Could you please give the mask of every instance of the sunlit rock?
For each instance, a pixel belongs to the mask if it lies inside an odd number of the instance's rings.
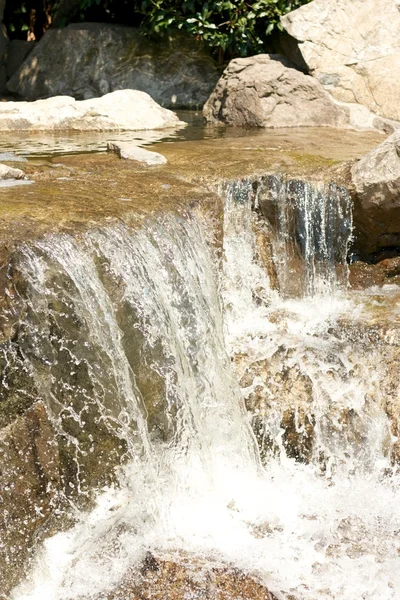
[[[262,54],[246,58],[233,59],[228,65],[203,109],[206,120],[212,123],[222,122],[230,125],[260,127],[291,127],[326,126],[343,128],[393,130],[392,124],[377,117],[366,108],[353,103],[338,102],[329,95],[318,81],[300,71],[287,59],[280,55]]]
[[[64,131],[68,130],[87,131],[114,131],[159,129],[185,126],[173,112],[160,106],[146,93],[135,90],[120,90],[105,95],[96,99],[77,101],[73,97],[59,96],[33,102],[8,102],[0,104],[0,131]]]
[[[301,56],[301,67],[305,64],[308,70],[336,99],[346,102],[355,102],[365,105],[376,114],[395,120],[400,120],[400,108],[398,100],[400,93],[400,14],[398,2],[393,0],[314,0],[281,18],[283,27],[297,42],[294,53],[288,48],[290,59],[298,63],[298,50]]]
[[[21,169],[9,167],[9,166],[0,163],[0,178],[1,180],[12,179],[21,179],[24,177],[24,173]]]
[[[222,122],[232,125],[244,125],[262,127],[334,126],[345,127],[349,122],[348,115],[331,100],[319,83],[299,71],[286,59],[278,55],[263,54],[247,58],[240,58],[231,61],[222,76],[204,108],[204,114],[208,122]]]

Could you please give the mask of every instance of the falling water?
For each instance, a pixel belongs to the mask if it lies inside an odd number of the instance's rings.
[[[137,232],[120,223],[90,232],[78,240],[66,235],[53,236],[26,249],[20,266],[28,285],[28,302],[24,324],[26,367],[32,375],[60,436],[72,451],[77,485],[84,494],[88,456],[104,451],[95,436],[110,438],[121,459],[116,481],[98,491],[96,506],[90,511],[78,511],[75,526],[44,541],[27,579],[11,593],[12,600],[83,600],[104,597],[149,550],[164,556],[177,551],[232,564],[254,575],[281,599],[395,600],[400,595],[398,479],[391,464],[393,438],[386,412],[387,374],[378,343],[372,349],[362,323],[365,307],[340,289],[341,275],[334,265],[346,250],[351,230],[345,193],[331,186],[328,196],[305,185],[292,186],[281,183],[275,198],[277,222],[266,223],[251,210],[265,203],[265,182],[235,184],[225,189],[223,263],[220,269],[202,216],[170,216],[147,223]],[[282,272],[294,228],[304,271],[302,294],[290,298]],[[255,228],[262,226],[275,238],[270,257],[282,288],[274,285],[260,262]],[[82,438],[90,422],[93,432]]]
[[[287,296],[297,289],[306,297],[318,294],[332,294],[337,290],[346,286],[346,264],[352,229],[352,220],[351,199],[346,189],[333,183],[310,182],[285,178],[279,175],[271,175],[261,179],[258,184],[258,201],[262,211],[273,227],[273,238],[275,261],[281,295]]]

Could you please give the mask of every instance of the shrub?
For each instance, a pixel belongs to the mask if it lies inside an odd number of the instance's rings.
[[[276,29],[281,29],[280,16],[290,12],[310,0],[259,0],[255,2],[251,2],[244,0],[211,0],[207,2],[196,0],[142,0],[138,5],[143,16],[142,29],[149,34],[159,34],[176,30],[184,30],[191,34],[197,39],[202,40],[210,47],[221,55],[230,56],[245,56],[264,52],[269,35]]]

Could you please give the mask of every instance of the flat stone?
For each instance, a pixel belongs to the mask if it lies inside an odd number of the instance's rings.
[[[95,99],[79,101],[67,96],[59,96],[33,102],[8,102],[0,103],[0,131],[60,131],[67,130],[90,131],[114,131],[160,129],[173,127],[179,128],[185,125],[172,111],[162,108],[146,93],[135,90],[120,90]]]
[[[400,93],[400,15],[398,0],[315,0],[282,17],[282,24],[287,33],[297,41],[297,49],[293,43],[287,46],[288,56],[301,67],[305,65],[309,72],[318,79],[325,89],[340,101],[361,103],[366,106],[375,113],[389,119],[400,120],[400,106],[398,100]]]
[[[0,164],[0,180],[13,179],[22,179],[25,175],[23,171],[20,169],[13,168],[8,166],[4,164]]]
[[[122,159],[125,159],[137,162],[149,166],[163,165],[167,163],[167,159],[162,154],[145,149],[128,142],[123,142],[109,141],[107,144],[107,150],[114,152]]]

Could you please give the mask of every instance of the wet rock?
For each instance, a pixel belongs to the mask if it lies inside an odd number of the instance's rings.
[[[0,131],[39,131],[43,130],[54,131],[72,130],[85,131],[116,131],[127,130],[160,129],[171,127],[180,127],[184,125],[173,112],[161,107],[146,93],[133,90],[120,90],[92,100],[78,101],[71,97],[65,96],[60,96],[33,102],[8,102],[0,104]]]
[[[24,177],[24,173],[21,169],[9,167],[9,166],[0,163],[0,178],[1,180],[10,179],[21,179]]]
[[[216,86],[204,108],[204,116],[208,122],[222,122],[232,125],[262,127],[330,126],[337,127],[345,127],[349,125],[349,115],[344,109],[335,104],[317,81],[296,69],[293,64],[280,55],[261,54],[253,57],[236,59],[231,61]]]
[[[357,261],[349,266],[349,284],[352,289],[357,290],[367,289],[372,286],[382,286],[385,280],[385,276],[379,265],[370,264],[362,261]]]
[[[41,528],[57,505],[57,495],[60,487],[59,458],[54,429],[43,405],[39,402],[33,405],[24,415],[19,417],[10,425],[0,431],[0,501],[1,509],[0,530],[0,591],[5,594],[21,577],[22,567],[30,555]]]
[[[59,95],[69,95],[79,99],[93,98],[119,89],[133,89],[147,92],[157,102],[167,107],[201,107],[207,99],[218,78],[218,71],[213,60],[198,42],[182,34],[174,38],[154,41],[146,37],[141,36],[138,29],[114,25],[91,23],[71,24],[63,29],[50,29],[43,37],[15,75],[8,81],[8,90],[30,100]]]
[[[353,165],[351,169],[351,183],[354,189],[354,223],[356,235],[355,244],[356,252],[362,256],[369,255],[385,248],[392,248],[400,245],[400,132],[396,132]]]
[[[349,270],[349,282],[352,289],[366,289],[372,286],[381,286],[385,284],[393,284],[400,285],[400,257],[396,255],[396,257],[384,259],[375,264],[371,264],[360,261],[357,261],[350,265]]]
[[[162,154],[147,150],[129,142],[119,142],[111,141],[107,143],[107,150],[114,152],[122,159],[130,160],[142,164],[140,165],[152,166],[163,165],[167,163],[167,159]]]
[[[275,596],[253,578],[237,569],[228,566],[224,567],[203,559],[191,558],[184,559],[178,556],[176,562],[172,560],[162,560],[148,553],[139,571],[131,573],[115,591],[107,595],[98,596],[95,600],[170,600],[186,600],[190,598],[198,600],[276,600]]]
[[[293,353],[283,345],[276,351],[274,355],[264,360],[253,360],[249,357],[245,356],[235,360],[237,370],[245,369],[240,380],[240,385],[246,401],[246,407],[252,416],[252,423],[259,446],[263,461],[268,462],[270,454],[279,453],[279,443],[277,439],[282,437],[282,443],[288,456],[301,461],[308,461],[311,457],[314,440],[314,421],[312,405],[313,397],[312,383],[307,375],[301,371],[299,365],[293,364]],[[265,427],[266,423],[276,420],[276,431]],[[276,315],[278,320],[285,317]]]
[[[289,57],[301,67],[305,64],[308,70],[336,99],[346,102],[356,102],[364,105],[377,114],[390,119],[400,120],[400,107],[398,101],[400,90],[400,14],[397,0],[354,0],[350,3],[346,0],[314,0],[283,17],[282,24],[287,33],[297,41],[297,45],[292,45],[295,51],[289,53]]]

